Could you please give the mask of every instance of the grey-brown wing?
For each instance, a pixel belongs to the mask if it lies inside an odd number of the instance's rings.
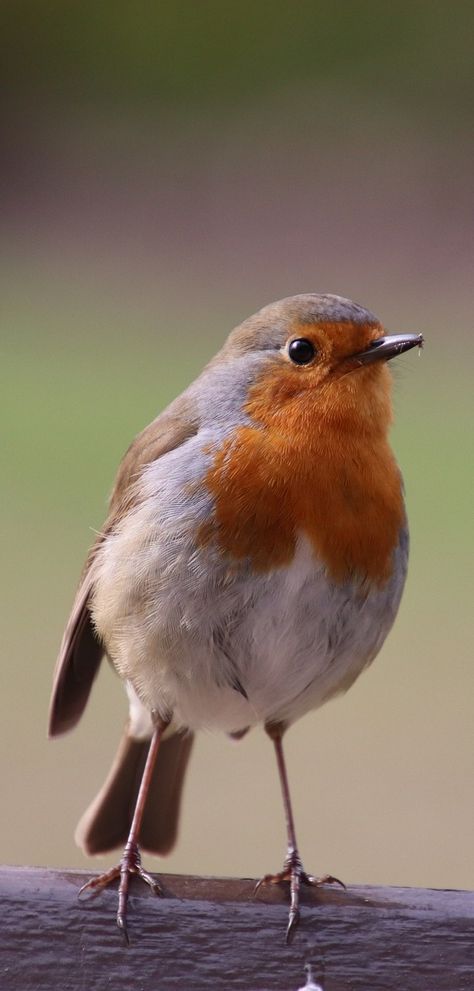
[[[49,734],[54,737],[72,728],[79,720],[85,707],[104,652],[100,639],[93,625],[90,609],[90,602],[93,589],[95,556],[101,545],[117,524],[132,508],[137,497],[136,483],[144,467],[169,451],[175,449],[196,433],[198,428],[185,394],[180,397],[135,439],[126,453],[120,467],[110,501],[109,515],[102,533],[89,553],[83,576],[63,638],[54,674],[49,720]]]
[[[93,627],[89,606],[89,600],[92,588],[91,573],[88,568],[77,594],[71,614],[64,633],[54,675],[49,717],[49,736],[56,736],[69,730],[78,722],[85,707],[103,655],[103,647]]]

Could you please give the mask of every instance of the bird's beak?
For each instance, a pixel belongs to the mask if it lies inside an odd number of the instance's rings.
[[[390,335],[379,338],[371,342],[367,349],[352,356],[353,360],[364,366],[375,361],[384,360],[388,360],[412,348],[417,346],[421,348],[424,342],[422,334],[407,334],[405,335]]]

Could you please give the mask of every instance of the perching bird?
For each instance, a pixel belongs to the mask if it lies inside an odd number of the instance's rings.
[[[290,882],[289,937],[298,920],[300,883],[335,882],[331,876],[315,878],[305,873],[299,856],[282,747],[283,733],[296,719],[347,689],[378,653],[395,619],[407,571],[408,535],[401,476],[387,438],[392,416],[389,359],[423,342],[421,335],[387,336],[376,317],[359,305],[335,295],[303,294],[270,304],[238,326],[199,377],[133,441],[120,466],[106,522],[88,557],[59,656],[51,704],[50,733],[54,736],[74,727],[81,715],[104,653],[125,683],[131,714],[110,777],[77,828],[77,842],[90,854],[127,844],[119,866],[85,886],[96,891],[120,876],[118,923],[126,934],[127,893],[131,874],[139,874],[157,893],[160,887],[142,870],[139,848],[164,855],[176,839],[182,785],[195,731],[208,726],[238,738],[257,724],[263,724],[275,748],[287,820],[288,850],[282,872],[262,880]]]

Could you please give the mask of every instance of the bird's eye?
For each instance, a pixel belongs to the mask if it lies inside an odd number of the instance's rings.
[[[288,355],[293,362],[298,365],[305,365],[310,363],[316,355],[316,349],[314,345],[310,340],[303,338],[300,339],[295,339],[290,342],[288,349]]]

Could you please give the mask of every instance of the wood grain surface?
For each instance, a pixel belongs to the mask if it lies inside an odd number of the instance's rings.
[[[115,924],[116,892],[112,889],[87,902],[78,901],[78,888],[90,876],[81,872],[20,868],[1,868],[0,891],[2,922],[0,942],[0,991],[97,991],[108,988],[117,991],[204,991],[208,989],[254,991],[296,991],[305,985],[304,964],[312,962],[315,978],[325,991],[472,991],[474,987],[474,895],[468,892],[390,888],[359,887],[346,890],[326,889],[304,892],[301,924],[290,947],[284,943],[287,913],[285,890],[278,888],[267,889],[255,900],[252,880],[159,875],[166,895],[155,899],[143,884],[132,882],[129,914],[130,946],[126,946]]]

